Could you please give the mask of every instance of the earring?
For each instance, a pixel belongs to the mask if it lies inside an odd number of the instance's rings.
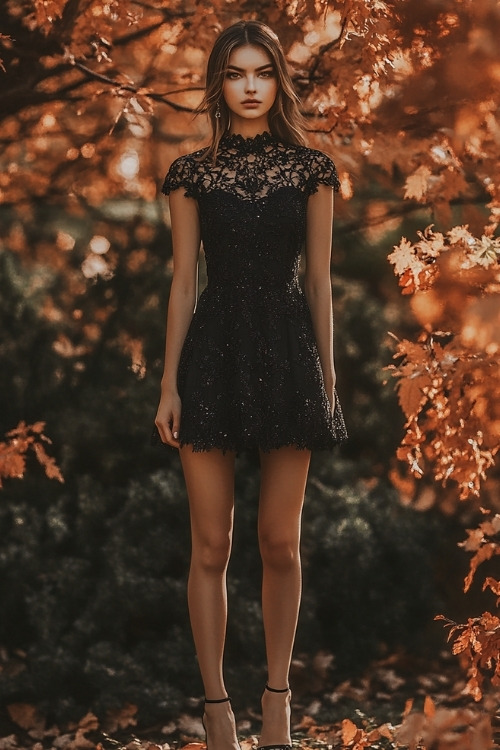
[[[215,112],[215,118],[220,120],[221,114],[220,102],[217,102],[217,104]]]

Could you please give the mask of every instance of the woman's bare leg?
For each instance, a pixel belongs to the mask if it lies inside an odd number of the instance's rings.
[[[301,593],[300,530],[302,508],[310,460],[310,451],[288,447],[266,453],[261,452],[261,487],[259,507],[259,542],[263,565],[262,605],[268,667],[268,685],[277,690],[288,687],[288,678],[297,623]],[[290,744],[290,693],[274,693],[266,690],[262,696],[263,724],[259,745]]]
[[[189,499],[192,546],[191,562],[188,583],[188,601],[192,630],[206,698],[213,700],[223,698],[226,694],[223,673],[223,658],[227,618],[226,572],[231,550],[234,506],[234,453],[224,453],[215,449],[204,452],[194,452],[190,446],[185,446],[179,450]],[[233,714],[229,703],[205,704],[205,721],[211,750],[233,750],[238,747]]]

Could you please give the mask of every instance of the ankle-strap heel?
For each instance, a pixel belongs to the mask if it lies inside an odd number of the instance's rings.
[[[258,746],[257,750],[292,750],[292,744],[272,744],[270,745],[264,745]],[[264,689],[272,693],[279,693],[284,694],[291,692],[289,687],[278,689],[271,687],[267,682]]]
[[[277,693],[287,693],[291,689],[288,687],[282,689],[278,689],[270,687],[267,683],[264,688],[270,692]]]
[[[218,704],[226,702],[231,702],[231,698],[228,696],[224,697],[226,698],[218,699],[209,699],[205,698],[203,703],[210,704]]]
[[[220,699],[209,699],[205,698],[204,703],[207,704],[217,704],[230,703],[232,699],[228,696]],[[206,737],[206,750],[212,750],[210,744],[209,746],[207,728],[205,722],[205,718],[206,714],[203,714],[202,721],[203,727],[205,731]],[[237,747],[241,749],[238,743]]]

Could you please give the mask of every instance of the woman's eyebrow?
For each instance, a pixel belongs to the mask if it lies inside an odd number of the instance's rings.
[[[257,73],[258,72],[268,68],[272,68],[274,66],[270,63],[259,67],[255,69]],[[245,69],[238,67],[234,65],[228,65],[227,67],[238,72],[245,72]]]

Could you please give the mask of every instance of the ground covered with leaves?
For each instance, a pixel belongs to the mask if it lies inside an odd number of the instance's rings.
[[[463,693],[466,681],[459,663],[444,651],[440,658],[430,665],[405,655],[395,655],[373,664],[361,677],[335,684],[329,676],[316,694],[301,691],[301,671],[319,666],[295,663],[297,688],[293,694],[292,736],[294,748],[373,750],[404,748],[412,750],[489,750],[500,746],[500,728],[499,693],[487,693],[479,703]],[[41,715],[35,706],[27,703],[14,703],[7,706],[0,723],[0,750],[52,750],[114,750],[118,748],[131,750],[203,750],[204,731],[201,722],[203,704],[201,696],[187,699],[183,710],[175,721],[148,726],[142,724],[136,706],[129,704],[109,713],[103,721],[90,712],[77,721],[64,726],[57,726]],[[234,706],[242,750],[249,750],[257,744],[260,718],[257,700],[253,706]],[[329,660],[325,654],[317,656],[324,666]]]

